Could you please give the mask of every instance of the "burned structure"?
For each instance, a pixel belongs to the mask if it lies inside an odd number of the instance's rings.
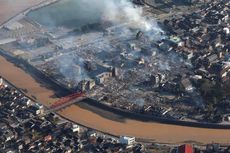
[[[221,106],[226,103],[229,105],[229,93],[225,92],[229,87],[230,66],[229,61],[229,2],[221,1],[214,1],[202,7],[201,11],[175,17],[173,15],[162,21],[157,21],[150,12],[144,10],[145,6],[135,6],[129,2],[118,6],[122,13],[115,14],[116,20],[108,17],[104,15],[100,23],[83,26],[89,28],[75,29],[62,28],[58,27],[51,30],[47,27],[40,24],[28,17],[22,18],[13,25],[9,25],[0,29],[0,45],[2,52],[29,64],[41,72],[44,76],[48,77],[53,81],[75,92],[79,91],[86,92],[89,97],[117,108],[128,110],[135,112],[178,120],[207,121],[220,122],[224,114],[230,111],[228,108],[222,108]],[[212,98],[213,105],[206,102],[216,87],[221,92],[218,96]],[[220,112],[216,113],[208,109],[210,105],[218,107]],[[141,4],[145,1],[134,1]],[[133,11],[132,14],[126,10]]]

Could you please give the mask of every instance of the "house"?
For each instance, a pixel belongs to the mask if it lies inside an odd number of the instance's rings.
[[[111,71],[112,71],[112,76],[115,77],[119,76],[120,72],[119,74],[119,69],[115,67],[113,67]]]
[[[0,122],[0,130],[3,130],[7,129],[7,124],[2,122]]]
[[[3,134],[5,137],[5,142],[9,141],[13,139],[15,137],[13,132],[9,130],[4,131],[4,134]]]
[[[183,55],[188,59],[189,59],[189,60],[193,58],[194,55],[193,52]]]
[[[143,32],[139,31],[138,32],[136,35],[136,39],[140,39],[143,35]]]
[[[38,109],[43,109],[44,107],[44,106],[38,103],[34,103],[36,104],[34,106]]]
[[[31,106],[30,105],[29,110],[33,115],[39,115],[40,114],[40,110],[36,107],[35,106]]]
[[[0,77],[0,85],[3,85],[3,79],[4,78]]]
[[[181,40],[179,37],[175,36],[172,35],[171,37],[170,35],[169,42],[171,45],[176,45],[181,46],[182,45]]]
[[[39,110],[39,114],[43,114],[44,112],[44,106],[38,103],[35,103],[33,106]]]
[[[228,72],[230,72],[230,62],[219,62],[214,64],[213,64],[210,69],[211,73],[216,74],[219,78],[223,78],[227,76]]]
[[[177,148],[177,153],[193,153],[193,149],[192,145],[186,144],[182,145]]]
[[[96,76],[96,82],[99,84],[103,84],[108,78],[112,77],[112,73],[110,72],[106,72],[102,73]]]
[[[228,122],[230,122],[230,115],[228,115],[224,117],[224,120]]]
[[[75,132],[79,133],[80,131],[80,126],[76,124],[73,124],[72,127],[72,131]]]
[[[145,4],[145,0],[133,0],[133,3],[140,5],[144,5]]]
[[[134,144],[135,142],[135,137],[134,137],[120,136],[119,141],[122,145],[123,144],[130,146]]]
[[[156,87],[158,87],[160,82],[160,78],[159,75],[151,75],[150,78],[151,83]]]
[[[211,55],[206,57],[204,63],[205,61],[205,65],[208,66],[209,66],[217,61],[218,57],[218,55],[217,54],[213,54]]]
[[[52,136],[50,135],[48,135],[44,137],[44,141],[47,142],[51,141],[52,140]]]
[[[168,52],[166,51],[171,51],[173,49],[169,44],[165,42],[162,42],[158,44],[158,48],[163,51]]]
[[[190,92],[194,90],[192,89],[194,89],[190,80],[188,79],[183,79],[181,82],[182,85],[185,90],[185,91]]]
[[[24,145],[22,141],[18,141],[20,142],[17,142],[17,146],[18,150],[22,150],[24,147]]]
[[[207,152],[219,152],[220,146],[219,144],[207,144],[206,148]]]
[[[31,100],[25,97],[26,98],[24,98],[20,101],[22,105],[30,106],[29,105],[31,104]]]
[[[4,150],[4,153],[16,153],[16,150],[11,149],[8,149]]]
[[[79,90],[83,92],[86,91],[91,90],[96,84],[94,80],[93,79],[89,79],[87,80],[83,80],[78,83],[78,88],[77,86],[78,90]]]
[[[86,134],[90,137],[97,137],[97,133],[94,131],[90,131]]]
[[[136,44],[132,43],[128,43],[129,48],[134,50],[136,46]]]
[[[96,64],[90,61],[86,61],[84,64],[86,70],[89,71],[93,71],[97,70],[97,68]]]

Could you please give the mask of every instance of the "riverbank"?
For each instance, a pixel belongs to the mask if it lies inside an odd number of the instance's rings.
[[[104,109],[97,109],[94,107],[89,108],[88,106],[77,105],[73,105],[69,107],[62,110],[58,112],[60,115],[70,120],[90,128],[118,136],[121,135],[136,136],[134,137],[145,139],[150,139],[156,142],[175,143],[181,143],[190,141],[190,142],[194,141],[202,143],[211,143],[213,142],[226,144],[230,144],[230,134],[229,130],[217,129],[207,129],[166,124],[147,121],[139,121],[132,118],[125,117]],[[4,57],[0,56],[0,75],[7,79],[10,82],[22,90],[27,91],[26,94],[31,97],[35,97],[37,101],[38,101],[46,106],[48,106],[52,103],[58,99],[55,93],[58,88],[51,88],[47,83],[46,85],[45,79],[39,79],[35,74],[31,75],[27,70],[25,71],[18,67],[21,63],[13,64],[11,60],[7,61]]]
[[[121,117],[122,121],[118,120],[112,120],[104,117],[97,113],[83,108],[83,107],[77,105],[73,105],[60,111],[58,113],[66,118],[75,122],[94,129],[114,135],[125,135],[134,136],[138,138],[149,139],[153,139],[157,142],[174,143],[179,143],[187,141],[194,141],[204,143],[218,142],[219,143],[230,144],[230,134],[229,130],[206,129],[172,125],[150,122],[145,122]],[[51,89],[47,87],[42,84],[42,80],[34,79],[30,74],[25,72],[15,65],[5,59],[4,57],[0,56],[0,65],[1,69],[0,74],[2,76],[19,88],[28,90],[27,95],[30,96],[36,96],[37,100],[46,106],[53,102],[59,98],[55,98],[55,93]],[[110,111],[106,113],[111,113]]]
[[[203,122],[198,122],[186,121],[170,119],[162,117],[152,116],[144,114],[137,113],[127,110],[112,107],[98,101],[89,98],[83,102],[84,109],[90,110],[100,115],[105,118],[108,118],[112,120],[114,119],[118,121],[122,118],[124,118],[141,121],[146,122],[153,122],[165,124],[169,124],[182,126],[195,127],[201,128],[218,129],[229,129],[230,131],[230,125],[228,124],[213,123]],[[72,91],[59,84],[55,79],[53,79],[31,65],[26,61],[22,59],[18,59],[8,54],[2,50],[0,50],[0,54],[10,62],[15,64],[16,65],[20,65],[20,67],[34,78],[41,84],[47,88],[48,89],[54,91],[54,93],[53,97],[63,97],[71,94],[75,91]],[[106,112],[103,111],[105,110],[108,112],[110,112],[114,115],[106,115]],[[52,104],[53,103],[49,103],[45,106]],[[37,96],[33,96],[31,97],[35,97]]]

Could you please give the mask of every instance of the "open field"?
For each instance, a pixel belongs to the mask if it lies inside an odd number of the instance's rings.
[[[12,0],[0,0],[0,24],[4,23],[6,21],[12,17],[16,15],[20,12],[24,11],[24,10],[40,3],[46,0],[16,0],[18,1]]]
[[[123,118],[122,117],[122,121],[117,120],[113,120],[104,117],[100,115],[95,112],[87,110],[76,105],[71,106],[59,112],[63,116],[71,120],[91,128],[110,133],[116,135],[130,135],[141,138],[153,139],[158,142],[163,142],[174,143],[188,141],[195,141],[205,143],[215,142],[222,143],[230,143],[230,134],[229,130],[204,129],[163,124],[148,122],[150,123]],[[40,102],[46,105],[58,99],[53,98],[54,92],[43,85],[28,74],[8,61],[0,55],[0,75],[6,78],[15,85],[20,88],[28,90],[28,96],[35,95]],[[109,115],[114,115],[107,112],[105,112]]]

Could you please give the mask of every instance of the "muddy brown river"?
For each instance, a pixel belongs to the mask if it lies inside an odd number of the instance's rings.
[[[95,111],[91,111],[77,105],[73,105],[59,112],[63,116],[75,122],[91,128],[95,129],[115,135],[123,135],[134,136],[139,138],[150,139],[159,142],[170,143],[187,142],[194,141],[204,143],[209,143],[213,142],[230,144],[230,130],[208,129],[188,127],[173,125],[163,124],[151,122],[144,122],[123,118],[122,121],[106,118],[100,115]],[[35,96],[39,102],[47,106],[59,98],[54,98],[54,91],[43,84],[41,80],[36,79],[26,72],[10,62],[1,56],[0,57],[0,75],[7,79],[16,86],[26,91],[28,96]],[[0,23],[2,23],[19,12],[38,3],[43,0],[21,0],[17,2],[12,0],[1,0],[0,9]],[[108,115],[115,115],[109,112],[104,112]],[[12,2],[15,4],[12,5],[8,2]]]
[[[102,116],[93,111],[88,110],[78,106],[79,105],[73,105],[59,112],[63,116],[75,122],[91,128],[95,129],[115,135],[123,135],[134,136],[140,138],[149,139],[154,140],[158,142],[173,143],[193,141],[204,143],[218,142],[219,143],[226,143],[230,144],[230,130],[212,129],[208,129],[188,127],[173,125],[163,124],[151,122],[144,122],[123,118],[123,122],[109,119]],[[38,101],[45,105],[48,105],[58,99],[54,97],[54,91],[48,88],[32,77],[32,76],[16,66],[1,56],[0,57],[0,75],[8,79],[12,83],[18,87],[22,89],[27,89],[27,93],[30,97],[31,95],[36,96]]]

